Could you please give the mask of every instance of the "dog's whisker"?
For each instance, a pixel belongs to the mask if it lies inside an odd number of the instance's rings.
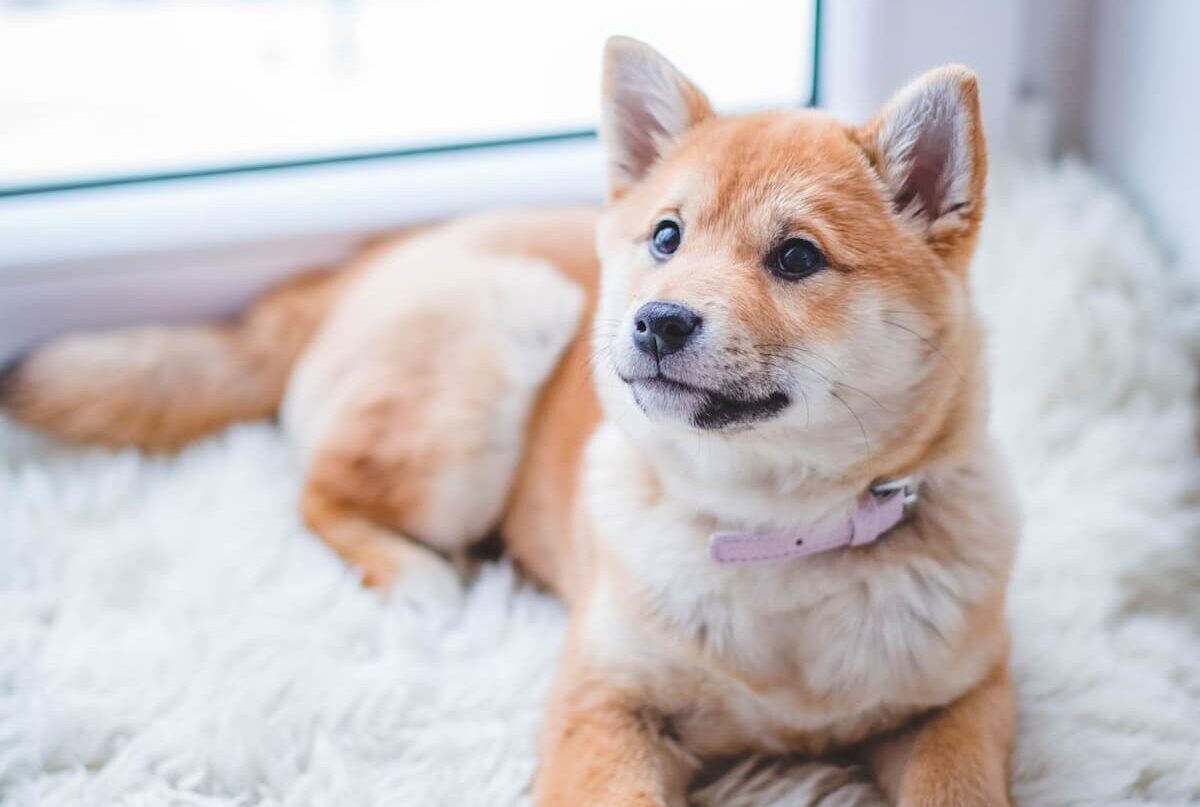
[[[832,397],[839,401],[855,420],[861,432],[866,448],[867,452],[870,452],[870,441],[864,423],[851,406],[836,392],[830,392]]]
[[[968,312],[943,310],[923,309],[882,309],[882,313],[887,314],[894,314],[918,316],[943,317],[966,317],[971,315]]]
[[[931,351],[935,352],[938,356],[961,380],[963,375],[959,367],[952,361],[949,358],[939,346],[928,337],[905,325],[891,321],[892,320],[883,319],[884,324],[900,329],[910,334],[915,337],[928,347]]]
[[[811,408],[809,398],[802,385],[798,390],[801,396],[805,406],[805,430],[809,429],[811,424]]]
[[[835,382],[835,386],[855,393],[867,399],[884,412],[890,412],[891,410],[883,404],[874,396],[860,388],[843,382]]]

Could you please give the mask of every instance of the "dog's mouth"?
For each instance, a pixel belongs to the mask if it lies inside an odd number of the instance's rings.
[[[721,390],[705,388],[669,377],[660,372],[654,376],[621,378],[631,389],[635,400],[644,411],[675,415],[687,420],[695,427],[708,430],[726,429],[747,425],[773,417],[789,405],[791,396],[779,389],[764,395],[745,394],[737,390]]]

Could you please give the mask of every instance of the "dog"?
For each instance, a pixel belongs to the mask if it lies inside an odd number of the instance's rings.
[[[167,451],[232,422],[276,413],[306,469],[301,510],[309,527],[371,584],[414,599],[455,596],[461,581],[447,559],[496,529],[518,565],[569,604],[569,631],[544,720],[534,792],[538,805],[681,805],[703,761],[749,753],[852,754],[865,763],[889,802],[908,805],[1006,805],[1008,761],[1015,723],[1004,606],[1019,520],[1003,463],[987,437],[982,335],[970,298],[968,268],[984,208],[986,153],[975,77],[962,66],[940,67],[901,89],[868,124],[850,125],[814,109],[717,116],[703,93],[655,50],[630,38],[613,38],[605,48],[601,136],[607,150],[608,198],[605,207],[488,213],[409,231],[376,244],[341,271],[300,277],[268,293],[235,322],[212,326],[138,328],[63,338],[35,351],[7,372],[0,401],[17,420],[73,440]]]

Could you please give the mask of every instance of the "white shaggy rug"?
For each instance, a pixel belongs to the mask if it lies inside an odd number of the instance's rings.
[[[461,611],[415,612],[400,602],[384,606],[300,525],[295,512],[298,477],[277,431],[268,424],[242,425],[167,460],[56,447],[0,421],[0,801],[7,805],[518,805],[527,803],[539,709],[557,652],[564,616],[557,603],[518,581],[505,563],[486,566]],[[1014,763],[1014,795],[1025,805],[1200,802],[1200,509],[1194,389],[1200,342],[1200,310],[1182,273],[1166,269],[1131,210],[1085,169],[1069,163],[1059,168],[1010,170],[996,177],[976,272],[979,299],[993,328],[994,426],[1018,470],[1028,523],[1010,603],[1021,726]],[[780,762],[733,771],[697,798],[707,804],[791,805],[872,799],[855,771]]]

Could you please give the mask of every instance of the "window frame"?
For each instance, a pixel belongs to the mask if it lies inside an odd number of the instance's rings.
[[[600,202],[604,186],[602,150],[594,129],[435,145],[51,183],[0,190],[0,365],[41,340],[68,330],[106,327],[136,321],[182,321],[229,316],[269,285],[308,267],[336,265],[372,234],[476,210],[506,206]],[[811,84],[797,88],[796,107],[816,105],[820,85],[822,0],[814,0]]]

